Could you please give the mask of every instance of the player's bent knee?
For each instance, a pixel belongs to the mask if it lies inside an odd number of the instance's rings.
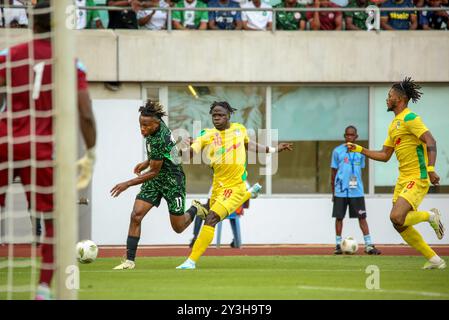
[[[220,220],[220,216],[216,213],[212,211],[210,211],[208,215],[206,217],[205,222],[204,224],[212,227],[216,227],[214,226],[219,223],[221,219]]]
[[[179,234],[183,232],[185,229],[184,225],[172,224],[172,228],[175,232]]]
[[[404,223],[405,218],[404,220],[401,216],[398,215],[392,214],[390,216],[390,220],[395,228],[397,227],[401,227]]]
[[[139,224],[140,225],[142,220],[144,216],[144,214],[140,212],[136,211],[133,211],[131,214],[131,222],[135,224]]]

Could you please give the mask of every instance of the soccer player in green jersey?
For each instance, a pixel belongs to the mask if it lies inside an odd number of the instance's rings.
[[[118,184],[111,189],[111,196],[117,197],[131,186],[142,184],[140,192],[136,197],[131,215],[127,241],[127,257],[125,261],[113,269],[118,270],[135,268],[135,258],[141,231],[141,221],[154,205],[158,207],[162,198],[167,201],[170,217],[170,221],[174,231],[180,233],[189,226],[197,214],[200,218],[204,219],[207,212],[198,202],[194,201],[192,206],[185,213],[185,175],[182,168],[178,148],[170,130],[161,118],[167,115],[159,103],[148,100],[145,106],[139,109],[140,113],[139,121],[141,133],[146,140],[147,160],[135,166],[134,171],[137,177]]]

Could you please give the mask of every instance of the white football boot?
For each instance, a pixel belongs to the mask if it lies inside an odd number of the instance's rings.
[[[113,268],[113,270],[119,270],[130,269],[134,269],[135,267],[135,262],[130,260],[125,260],[119,265]]]
[[[434,208],[433,208],[428,211],[430,211],[430,215],[429,222],[431,226],[434,230],[436,234],[438,239],[440,240],[443,238],[445,230],[444,226],[442,223],[441,219],[441,215],[438,209]]]

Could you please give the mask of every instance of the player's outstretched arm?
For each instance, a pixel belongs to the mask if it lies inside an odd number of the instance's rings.
[[[91,101],[88,90],[80,90],[78,93],[78,98],[79,122],[80,128],[86,147],[86,153],[77,163],[79,173],[78,177],[77,188],[78,190],[86,188],[90,183],[92,176],[93,168],[95,161],[96,128],[95,120],[92,108]]]
[[[272,147],[263,145],[250,140],[246,145],[246,149],[250,151],[253,151],[261,153],[271,153],[287,151],[292,151],[293,147],[292,143],[279,143],[277,147]]]
[[[137,185],[142,183],[148,180],[152,179],[158,175],[161,169],[163,162],[163,160],[151,160],[149,164],[150,168],[148,172],[138,176],[138,177],[132,179],[118,184],[113,187],[110,192],[112,197],[118,197],[120,194],[131,186]]]
[[[87,149],[90,149],[94,147],[96,143],[96,127],[95,118],[92,109],[92,105],[90,97],[88,90],[82,90],[78,92],[78,105],[79,113],[80,127],[85,144]]]
[[[387,146],[383,146],[382,150],[378,151],[374,151],[364,148],[361,146],[353,143],[347,142],[346,144],[350,152],[356,152],[364,154],[364,155],[373,160],[385,162],[389,161],[394,151],[394,148]]]
[[[434,166],[435,166],[437,154],[437,150],[436,141],[430,131],[426,131],[418,138],[425,143],[427,147],[428,163],[427,169],[431,183],[435,185],[439,185],[439,183],[440,177],[436,174]]]

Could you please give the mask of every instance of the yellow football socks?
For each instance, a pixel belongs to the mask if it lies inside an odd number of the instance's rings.
[[[199,259],[204,253],[212,241],[214,237],[215,228],[207,225],[204,225],[201,230],[200,234],[195,242],[190,255],[189,258],[194,261],[197,262]]]
[[[422,254],[425,258],[429,260],[431,258],[436,255],[436,254],[424,240],[420,234],[416,229],[411,226],[408,226],[404,231],[400,233],[400,234],[405,241],[412,247]]]
[[[409,211],[407,215],[404,223],[403,226],[412,226],[421,222],[429,221],[430,213],[425,211]]]

